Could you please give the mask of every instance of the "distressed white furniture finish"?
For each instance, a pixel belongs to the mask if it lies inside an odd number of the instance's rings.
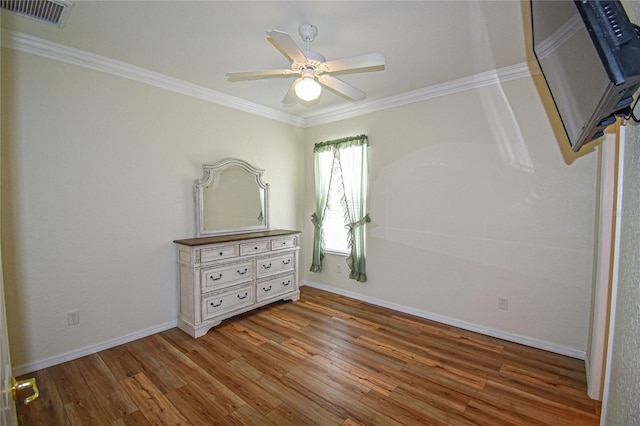
[[[278,300],[288,300],[295,301],[299,299],[298,278],[299,231],[274,230],[270,231],[178,240],[173,242],[177,244],[178,258],[180,297],[178,327],[193,337],[200,337],[223,320]]]

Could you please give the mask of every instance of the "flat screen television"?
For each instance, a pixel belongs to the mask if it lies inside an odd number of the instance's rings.
[[[577,152],[584,144],[602,136],[606,127],[615,122],[616,116],[631,115],[634,94],[640,85],[640,37],[637,26],[631,23],[620,1],[603,1],[531,0],[531,10],[533,50],[562,122],[572,150]]]

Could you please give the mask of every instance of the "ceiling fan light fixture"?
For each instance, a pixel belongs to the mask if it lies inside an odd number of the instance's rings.
[[[385,60],[383,55],[377,52],[336,60],[326,61],[325,57],[319,53],[310,50],[310,42],[315,39],[318,29],[312,25],[306,24],[299,27],[299,33],[306,45],[306,50],[301,50],[287,32],[275,30],[267,31],[268,39],[290,62],[290,69],[283,69],[243,72],[227,73],[227,81],[235,81],[292,76],[297,78],[290,87],[282,101],[286,105],[295,104],[297,100],[309,102],[317,100],[321,94],[323,86],[351,101],[359,101],[365,98],[365,93],[333,75],[335,73],[352,73],[384,70]],[[14,0],[0,0],[4,1],[16,1]]]
[[[311,101],[315,100],[320,96],[321,92],[321,86],[314,78],[312,70],[305,70],[302,75],[302,79],[295,85],[294,89],[297,97],[304,101]]]

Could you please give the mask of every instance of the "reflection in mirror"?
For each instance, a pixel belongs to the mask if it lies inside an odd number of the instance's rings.
[[[262,181],[263,170],[255,168],[242,160],[231,159],[212,165],[204,165],[204,178],[195,181],[194,186],[196,202],[196,237],[259,231],[268,229],[268,194],[269,186]]]

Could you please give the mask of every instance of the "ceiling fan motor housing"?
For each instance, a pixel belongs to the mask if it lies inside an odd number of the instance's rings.
[[[312,51],[307,50],[303,51],[304,56],[311,62],[311,61],[315,61],[321,63],[325,62],[326,60],[324,56],[319,53]]]

